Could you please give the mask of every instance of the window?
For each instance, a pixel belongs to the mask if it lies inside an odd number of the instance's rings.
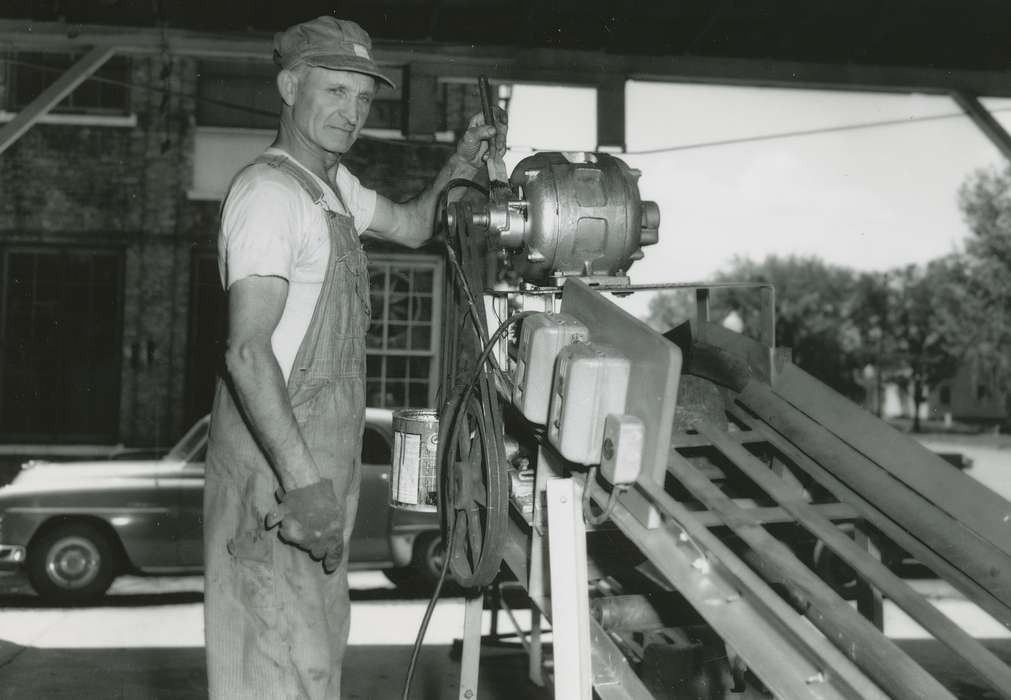
[[[2,256],[3,274],[2,360],[0,364],[0,438],[7,441],[46,440],[54,442],[113,441],[118,434],[120,386],[122,362],[121,331],[123,255],[120,251],[71,248],[20,247],[7,249]]]
[[[113,56],[55,107],[52,111],[58,113],[113,115],[128,115],[130,91],[128,84],[130,77],[130,64],[128,58],[121,56]],[[19,111],[29,104],[54,82],[79,59],[80,55],[61,53],[16,53],[7,62],[7,78],[8,84],[6,109],[15,112]]]
[[[986,401],[989,397],[989,387],[984,384],[978,384],[977,386],[976,397],[978,401]]]
[[[946,385],[939,388],[939,400],[941,405],[946,406],[950,405],[951,401],[951,387]]]
[[[387,259],[377,259],[370,263],[372,322],[368,335],[367,382],[367,405],[382,407],[427,407],[434,401],[434,379],[438,370],[436,356],[439,340],[442,268],[439,259],[425,256],[392,256]]]
[[[198,125],[259,129],[276,129],[281,103],[275,83],[277,68],[274,64],[264,61],[237,60],[233,61],[201,61],[199,65],[197,119]]]
[[[392,458],[390,445],[382,433],[375,429],[366,427],[363,435],[361,464],[384,465],[388,465],[392,463]]]

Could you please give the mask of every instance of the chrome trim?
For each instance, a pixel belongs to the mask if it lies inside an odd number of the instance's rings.
[[[20,564],[24,562],[26,558],[26,547],[18,545],[8,545],[0,544],[0,564]]]

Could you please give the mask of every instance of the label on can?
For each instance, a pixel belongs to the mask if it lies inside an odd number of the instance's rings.
[[[393,463],[394,468],[393,481],[396,490],[395,499],[401,503],[412,504],[419,504],[419,476],[421,464],[421,436],[417,434],[397,432],[394,435],[394,454],[396,458]]]

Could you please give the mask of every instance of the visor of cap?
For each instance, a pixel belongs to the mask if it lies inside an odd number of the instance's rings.
[[[327,53],[309,53],[295,57],[288,67],[300,62],[313,66],[336,70],[341,70],[365,74],[373,77],[383,82],[391,88],[396,90],[396,85],[392,80],[382,73],[374,61],[354,55]]]

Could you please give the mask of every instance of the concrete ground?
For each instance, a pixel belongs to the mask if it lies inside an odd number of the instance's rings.
[[[203,700],[206,696],[202,616],[202,578],[120,578],[99,606],[66,608],[42,604],[19,577],[0,577],[0,699]],[[402,596],[379,572],[352,573],[353,609],[350,645],[345,662],[344,700],[393,700],[399,698],[413,643],[427,600]],[[439,602],[423,649],[411,697],[415,700],[454,700],[458,697],[459,663],[450,653],[454,639],[462,633],[463,600],[451,599]],[[894,606],[885,603],[885,631],[891,639],[934,674],[962,700],[996,700],[997,696],[964,670],[949,651],[932,640]],[[553,694],[528,682],[523,652],[486,648],[482,657],[479,700],[548,700]],[[983,638],[1003,660],[1011,662],[1011,633],[963,599],[943,582],[927,581],[915,585],[930,601],[975,636]],[[1011,499],[1011,449],[1006,445],[953,444],[933,438],[923,440],[933,449],[965,451],[976,463],[966,472]]]
[[[42,604],[19,577],[0,577],[0,700],[42,699],[73,700],[204,700],[207,692],[203,643],[202,578],[124,578],[118,580],[104,601],[94,606],[67,608]],[[351,574],[354,602],[350,645],[345,661],[344,700],[393,700],[399,698],[413,643],[427,600],[404,597],[378,572],[360,572]],[[457,700],[460,666],[451,649],[463,626],[463,600],[449,599],[439,602],[423,647],[411,697],[415,700]],[[997,700],[998,696],[981,685],[943,646],[935,642],[893,606],[886,604],[886,634],[933,673],[962,700]],[[551,690],[534,686],[527,678],[525,654],[519,650],[484,647],[478,696],[479,700],[551,700]],[[1003,660],[1011,662],[1011,633],[966,602],[942,582],[926,581],[913,584],[934,604],[993,649]],[[524,611],[516,611],[520,624],[529,624]],[[507,631],[508,623],[503,615],[501,631]],[[490,613],[486,612],[485,629],[490,625]]]
[[[68,608],[43,605],[19,577],[5,577],[0,580],[0,699],[200,700],[207,697],[203,637],[201,577],[169,578],[123,577],[99,606]],[[382,700],[400,698],[414,639],[428,601],[418,598],[403,598],[379,572],[352,573],[354,606],[350,645],[345,661],[344,700]],[[460,664],[450,651],[463,626],[463,599],[446,599],[438,604],[419,661],[411,697],[417,700],[455,700],[458,696]],[[551,693],[527,681],[525,654],[514,649],[486,648],[483,653],[479,690],[480,700],[547,700]]]

